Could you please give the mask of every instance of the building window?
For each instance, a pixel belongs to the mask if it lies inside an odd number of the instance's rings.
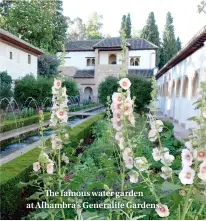
[[[140,64],[140,57],[132,57],[130,60],[130,66],[139,66]]]
[[[95,64],[95,59],[93,58],[87,58],[86,62],[87,64],[87,66],[94,66]]]
[[[31,64],[31,55],[28,55],[28,64]]]
[[[176,97],[179,97],[180,96],[181,84],[181,80],[179,78],[177,82],[176,93]]]
[[[187,97],[188,93],[188,78],[189,77],[185,76],[183,86],[183,90],[182,97]]]
[[[13,59],[13,55],[11,51],[10,54],[10,59]]]
[[[199,79],[198,73],[196,72],[192,82],[192,96],[195,96],[197,92],[198,87]]]
[[[116,55],[115,54],[111,54],[109,57],[109,64],[116,64]]]

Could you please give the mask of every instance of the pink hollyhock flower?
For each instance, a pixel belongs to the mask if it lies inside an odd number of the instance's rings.
[[[157,213],[160,217],[165,217],[169,216],[170,213],[168,208],[167,205],[159,204],[158,204],[156,209],[155,209]]]
[[[193,157],[191,153],[188,149],[183,149],[181,155],[182,161],[182,165],[185,166],[191,166],[192,165]]]
[[[161,160],[162,155],[161,150],[160,150],[157,148],[153,148],[153,150],[152,155],[154,160],[157,161]]]
[[[125,166],[126,168],[131,169],[133,168],[133,158],[130,156],[128,156],[124,158]]]
[[[121,131],[123,126],[122,125],[121,121],[115,121],[113,118],[111,119],[113,124],[113,128],[117,131]]]
[[[121,117],[121,115],[120,111],[115,110],[113,113],[113,119],[116,121],[120,121]]]
[[[68,118],[67,112],[63,110],[62,111],[61,109],[56,112],[57,117],[61,120],[67,120]]]
[[[130,182],[133,183],[138,183],[138,181],[139,173],[134,170],[131,170],[128,174],[130,178]]]
[[[133,110],[132,106],[131,106],[128,104],[124,103],[123,106],[123,114],[126,116],[132,114]]]
[[[123,154],[123,159],[124,159],[129,156],[132,156],[132,152],[131,148],[128,148],[128,147],[124,149]]]
[[[179,178],[182,184],[184,185],[189,184],[193,184],[195,173],[195,171],[190,167],[185,166],[184,168],[183,166],[183,168],[179,174]]]
[[[192,140],[188,141],[185,143],[185,147],[189,150],[192,151],[193,149],[192,141],[190,141]]]
[[[206,149],[204,148],[205,149],[201,148],[202,149],[198,150],[197,155],[197,160],[200,161],[206,161]]]
[[[173,161],[174,161],[174,156],[169,154],[169,152],[165,152],[167,153],[163,153],[161,160],[162,161],[160,162],[166,166],[171,166]]]
[[[121,103],[113,103],[112,102],[111,107],[112,112],[117,111],[119,111],[120,113],[122,105]]]
[[[61,80],[54,79],[54,87],[55,89],[59,89],[62,85],[62,84]]]
[[[204,162],[200,164],[200,166],[198,176],[202,181],[206,181],[206,161],[204,161]]]
[[[148,169],[149,167],[147,160],[145,157],[138,157],[134,159],[134,166],[140,171],[144,171]]]
[[[61,149],[62,147],[62,140],[60,138],[53,134],[52,137],[51,141],[52,145],[52,149]]]
[[[33,170],[36,172],[40,170],[40,163],[39,162],[35,162],[34,164],[33,162]]]
[[[47,173],[49,174],[53,174],[54,170],[54,163],[51,159],[47,165]]]
[[[130,80],[128,78],[124,78],[120,80],[119,83],[122,89],[127,90],[130,88],[131,84]]]
[[[124,140],[122,136],[118,141],[117,139],[117,142],[121,150],[125,149],[124,148]]]
[[[114,92],[112,96],[112,99],[113,103],[121,103],[123,101],[122,94],[120,93]]]

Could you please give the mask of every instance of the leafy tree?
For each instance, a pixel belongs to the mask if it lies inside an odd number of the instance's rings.
[[[102,21],[103,16],[102,15],[98,15],[97,12],[92,12],[89,16],[88,21],[86,26],[86,30],[88,38],[91,39],[99,39],[103,38],[101,31],[100,33],[100,29],[101,29],[103,24]]]
[[[145,26],[144,27],[141,34],[141,38],[143,38],[154,44],[159,47],[159,48],[156,53],[156,66],[158,66],[160,61],[160,39],[159,35],[158,26],[156,24],[154,13],[155,12],[150,12]]]
[[[28,98],[31,97],[35,99],[40,107],[43,103],[43,102],[47,96],[48,97],[51,98],[52,96],[51,90],[53,83],[53,79],[51,78],[47,78],[40,76],[36,79],[33,75],[27,75],[18,81],[17,82],[15,87],[14,94],[15,98],[21,106],[23,106]]]
[[[129,12],[127,16],[125,15],[123,15],[121,24],[120,33],[121,31],[122,30],[125,32],[126,36],[126,38],[131,38],[131,23],[130,14]]]
[[[69,22],[70,25],[69,26],[68,39],[71,40],[82,40],[86,39],[87,35],[86,37],[86,28],[84,23],[83,25],[82,19],[78,17],[74,19],[75,20]]]
[[[176,43],[177,47],[177,51],[180,51],[182,47],[182,43],[179,37],[177,37]]]
[[[63,83],[63,86],[65,86],[67,90],[67,95],[70,96],[75,96],[79,94],[76,82],[71,78],[67,78]]]
[[[146,105],[149,104],[151,98],[150,94],[152,89],[151,86],[151,82],[148,80],[144,78],[136,76],[128,76],[132,84],[131,87],[131,96],[135,96],[136,97],[135,102],[135,109],[137,112],[141,112],[145,110]],[[118,87],[118,83],[119,79],[111,76],[106,78],[105,79],[104,81],[100,83],[98,90],[99,99],[102,104],[106,104],[108,95],[110,97],[111,97],[113,93],[117,91]]]
[[[1,14],[4,22],[1,23],[1,27],[15,35],[29,42],[35,46],[40,48],[50,53],[55,54],[62,44],[64,44],[66,39],[67,24],[66,19],[62,14],[61,1],[54,0],[50,1],[37,0],[31,1],[22,0],[20,1],[16,1],[11,7],[7,7],[6,14],[4,10]]]
[[[165,65],[177,52],[177,45],[174,30],[173,20],[172,16],[170,12],[168,12],[166,18],[166,22],[165,29],[163,35],[163,42],[161,52],[161,59],[160,64],[159,66],[161,67]]]
[[[141,38],[142,32],[142,30],[138,30],[134,28],[133,27],[132,34],[132,38]]]
[[[126,25],[125,30],[126,38],[131,38],[131,25],[132,27],[131,22],[130,13],[128,13],[126,20]]]
[[[42,76],[51,77],[55,75],[57,75],[58,72],[59,60],[56,59],[50,56],[44,55],[42,55],[38,57],[38,74]]]
[[[11,98],[13,94],[11,89],[12,79],[10,75],[5,71],[1,72],[0,73],[0,100],[4,98],[8,98],[9,99]],[[7,103],[8,102],[2,101],[1,106],[1,108],[4,108]]]

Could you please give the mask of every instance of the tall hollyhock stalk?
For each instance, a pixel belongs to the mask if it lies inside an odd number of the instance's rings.
[[[189,141],[185,143],[185,149],[183,149],[181,154],[182,164],[182,169],[179,174],[179,178],[181,182],[184,186],[182,190],[184,192],[185,198],[184,204],[182,206],[182,211],[180,215],[181,219],[184,220],[189,209],[191,205],[190,200],[197,193],[206,197],[206,192],[205,194],[206,186],[206,130],[206,82],[201,82],[201,88],[199,91],[199,99],[194,103],[198,106],[195,108],[200,110],[200,116],[196,117],[192,117],[190,120],[196,121],[198,128],[193,131],[193,135],[191,135]],[[205,206],[204,202],[200,208],[198,213],[192,218],[197,219],[202,212]],[[186,186],[189,185],[189,188]]]
[[[43,191],[42,193],[47,202],[50,202],[50,198],[46,195],[45,190],[51,190],[52,188],[56,191],[57,189],[60,193],[62,189],[62,184],[64,181],[64,179],[67,169],[66,163],[67,165],[69,163],[69,159],[63,151],[62,151],[64,143],[68,143],[69,136],[65,128],[65,124],[67,123],[68,119],[68,113],[66,88],[62,87],[62,83],[61,79],[55,79],[52,89],[53,99],[52,97],[53,104],[50,122],[50,125],[54,131],[54,133],[51,138],[51,146],[48,147],[45,142],[43,134],[44,129],[43,126],[43,113],[44,112],[40,111],[40,121],[42,141],[41,147],[41,151],[37,163],[36,161],[33,165],[34,174],[38,175],[40,179],[39,185],[41,186],[41,180],[43,183],[44,188],[39,188]],[[56,200],[61,203],[63,202],[61,195],[54,200]],[[50,213],[52,220],[56,216],[52,213]],[[62,216],[65,220],[64,210],[62,209]]]

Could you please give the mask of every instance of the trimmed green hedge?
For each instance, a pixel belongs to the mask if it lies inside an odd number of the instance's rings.
[[[3,122],[0,126],[0,131],[1,133],[4,132],[16,129],[17,128],[19,128],[23,126],[27,126],[32,124],[40,122],[39,121],[39,115],[35,115],[30,117],[29,117],[16,120],[17,121],[7,121]],[[50,113],[45,113],[44,115],[44,119],[47,120],[49,120],[50,116]]]
[[[26,208],[21,203],[23,199],[24,204],[25,202],[26,193],[31,192],[31,189],[18,189],[16,186],[20,181],[25,182],[29,182],[29,175],[32,169],[32,166],[39,156],[40,151],[39,147],[32,150],[21,156],[16,158],[13,160],[5,164],[0,167],[1,178],[0,182],[1,196],[0,206],[2,219],[8,219],[15,218],[13,214]],[[104,117],[104,114],[99,114],[95,116],[78,125],[72,129],[70,129],[70,135],[71,145],[74,147],[78,145],[80,140],[85,138],[91,135],[91,128],[96,122]]]

